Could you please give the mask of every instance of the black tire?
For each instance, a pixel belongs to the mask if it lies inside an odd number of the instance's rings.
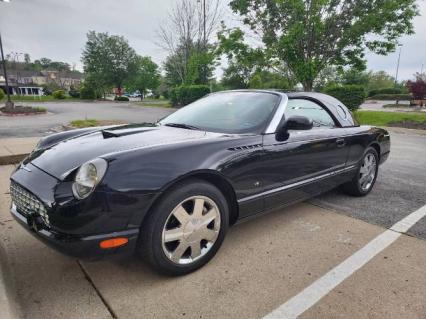
[[[379,157],[377,151],[372,147],[366,148],[366,150],[358,167],[355,175],[351,181],[342,185],[342,190],[346,193],[350,195],[359,197],[364,196],[370,193],[373,188],[376,181],[378,175],[379,161]],[[361,187],[360,178],[361,170],[364,160],[370,153],[374,156],[376,164],[375,172],[375,176],[368,189],[364,189]]]
[[[184,275],[194,271],[208,263],[215,255],[220,247],[225,237],[229,224],[229,210],[227,201],[221,191],[213,185],[202,180],[195,179],[191,179],[177,184],[161,196],[149,213],[148,219],[144,222],[141,228],[141,234],[137,249],[138,253],[156,270],[168,275]],[[172,211],[183,201],[194,196],[201,196],[206,197],[214,201],[220,213],[220,228],[216,240],[206,254],[188,264],[180,264],[174,262],[167,257],[163,247],[163,230],[167,222]]]

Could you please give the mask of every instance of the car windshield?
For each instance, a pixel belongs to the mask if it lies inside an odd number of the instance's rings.
[[[197,129],[215,132],[241,134],[249,133],[260,134],[263,130],[272,116],[280,98],[277,94],[262,92],[223,92],[210,95],[195,102],[179,110],[162,120],[159,124],[190,129]]]

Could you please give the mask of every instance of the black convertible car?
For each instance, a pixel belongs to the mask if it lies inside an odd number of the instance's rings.
[[[91,258],[137,251],[159,270],[172,274],[183,274],[193,271],[208,262],[218,250],[230,225],[266,211],[286,206],[311,197],[340,185],[349,195],[362,196],[370,192],[376,180],[379,164],[386,160],[390,151],[390,136],[384,129],[358,125],[346,107],[336,99],[320,93],[283,93],[272,91],[243,90],[214,93],[179,110],[157,123],[91,128],[65,132],[43,138],[12,175],[10,190],[12,199],[11,212],[18,221],[38,238],[62,252],[81,258]]]

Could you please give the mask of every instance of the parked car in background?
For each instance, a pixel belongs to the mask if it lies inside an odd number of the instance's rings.
[[[141,96],[141,92],[140,94],[138,90],[137,92],[134,92],[129,95],[129,97],[134,98],[140,98]]]
[[[11,176],[12,215],[33,235],[62,252],[81,258],[95,258],[122,253],[137,253],[144,256],[156,269],[169,274],[181,275],[196,270],[208,262],[216,254],[224,239],[229,226],[266,211],[284,207],[339,186],[348,193],[357,196],[367,195],[373,188],[377,177],[379,165],[387,159],[390,152],[390,138],[387,130],[369,126],[359,126],[345,106],[339,101],[327,95],[316,93],[283,93],[271,91],[242,90],[214,93],[179,110],[157,123],[124,125],[104,128],[90,128],[59,133],[44,138]]]

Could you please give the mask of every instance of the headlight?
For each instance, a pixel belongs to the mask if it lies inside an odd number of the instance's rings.
[[[87,162],[80,167],[75,177],[75,181],[72,188],[74,196],[79,199],[83,199],[89,196],[94,190],[104,175],[106,171],[107,167],[107,163],[104,159],[98,158],[97,159]]]

